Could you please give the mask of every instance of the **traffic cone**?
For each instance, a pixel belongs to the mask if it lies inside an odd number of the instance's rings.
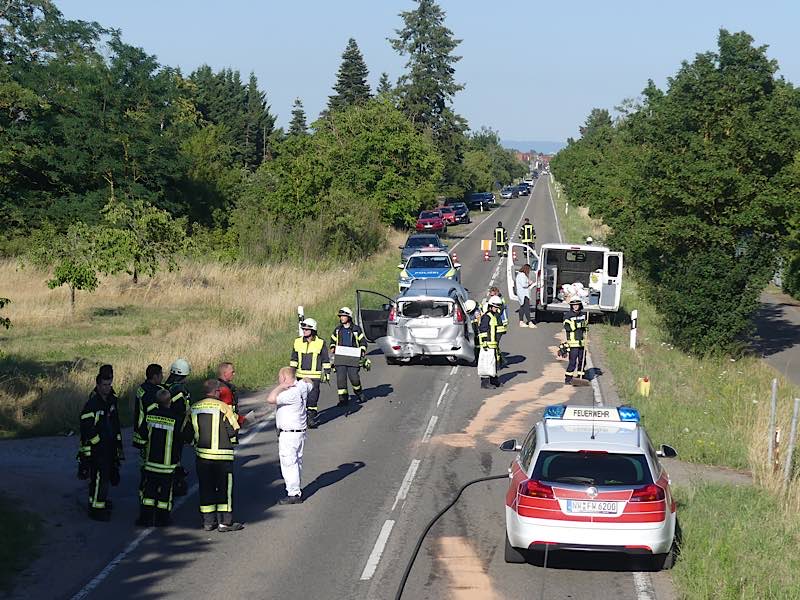
[[[490,260],[489,256],[489,252],[488,250],[484,250],[483,254],[483,258],[484,262],[488,262]]]

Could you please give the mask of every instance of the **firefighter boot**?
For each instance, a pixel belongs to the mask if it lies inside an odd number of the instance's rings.
[[[210,513],[203,513],[202,518],[202,526],[203,530],[208,531],[212,531],[218,528],[217,512],[212,512]]]
[[[89,518],[93,520],[102,522],[106,522],[110,521],[111,516],[111,512],[106,508],[102,509],[94,508],[88,508],[88,514]]]
[[[154,508],[149,506],[141,506],[139,516],[135,522],[136,527],[151,527],[154,523]]]
[[[224,511],[218,511],[217,514],[219,520],[218,531],[223,532],[229,532],[242,530],[245,526],[241,523],[233,521],[232,512]]]
[[[481,389],[489,389],[493,386],[491,386],[489,378],[483,377],[481,379]]]
[[[307,424],[308,428],[312,429],[316,429],[319,425],[318,418],[318,408],[307,408]]]
[[[155,518],[154,523],[156,527],[165,527],[171,525],[172,521],[170,511],[165,509],[156,509],[155,514]]]

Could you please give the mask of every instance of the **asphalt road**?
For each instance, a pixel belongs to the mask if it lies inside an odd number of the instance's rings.
[[[501,440],[524,435],[547,404],[569,401],[592,403],[592,389],[562,386],[564,364],[553,357],[561,323],[541,323],[537,329],[520,329],[512,311],[510,332],[502,342],[510,366],[501,372],[502,389],[482,391],[474,368],[437,364],[388,366],[373,349],[373,370],[363,376],[368,401],[350,415],[335,407],[335,390],[323,390],[321,428],[310,432],[305,451],[303,479],[305,503],[297,506],[276,506],[284,492],[278,464],[276,437],[271,424],[245,438],[237,456],[234,515],[247,524],[243,532],[226,534],[201,532],[195,495],[175,513],[176,526],[142,534],[87,588],[85,583],[56,596],[102,598],[204,597],[209,598],[393,598],[410,553],[423,527],[465,481],[486,475],[505,473],[512,456],[496,449]],[[503,560],[505,479],[473,486],[429,534],[415,565],[403,598],[583,598],[604,599],[645,598],[628,562],[585,556],[552,559],[547,569],[534,565],[506,565]],[[489,237],[498,218],[515,234],[524,215],[536,224],[539,242],[559,241],[546,179],[539,180],[531,197],[509,200],[480,223],[457,228],[472,234],[449,242],[463,265],[463,283],[478,300],[492,281],[505,288],[505,273],[497,258],[483,262],[479,240]]]

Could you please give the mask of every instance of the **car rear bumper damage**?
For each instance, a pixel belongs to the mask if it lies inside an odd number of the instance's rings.
[[[462,338],[429,340],[425,342],[402,340],[388,336],[378,340],[378,344],[386,357],[397,359],[408,359],[429,356],[442,356],[453,357],[468,362],[473,362],[475,358],[474,349]]]

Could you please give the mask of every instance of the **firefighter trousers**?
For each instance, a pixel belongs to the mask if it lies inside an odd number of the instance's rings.
[[[311,379],[312,389],[308,393],[306,402],[307,410],[318,411],[318,404],[320,393],[320,379]]]
[[[97,511],[106,510],[110,484],[111,475],[111,471],[113,467],[113,460],[111,456],[104,457],[92,457],[90,468],[90,476],[88,481],[89,487],[89,494],[88,505],[90,510]]]
[[[146,508],[169,512],[172,508],[174,473],[161,473],[143,470],[143,482],[141,496],[141,504],[142,508]]]
[[[339,401],[348,399],[348,378],[352,386],[353,392],[356,396],[361,396],[362,388],[359,371],[359,367],[355,366],[346,366],[343,365],[335,367],[336,372],[337,390]]]
[[[569,347],[569,360],[567,368],[565,372],[565,382],[570,383],[574,377],[582,378],[584,374],[583,370],[584,351],[584,347]]]
[[[218,513],[227,513],[227,515],[221,515],[220,522],[225,523],[231,523],[230,519],[224,519],[232,513],[233,475],[233,460],[211,460],[197,457],[197,469],[199,490],[200,510],[201,514]]]

